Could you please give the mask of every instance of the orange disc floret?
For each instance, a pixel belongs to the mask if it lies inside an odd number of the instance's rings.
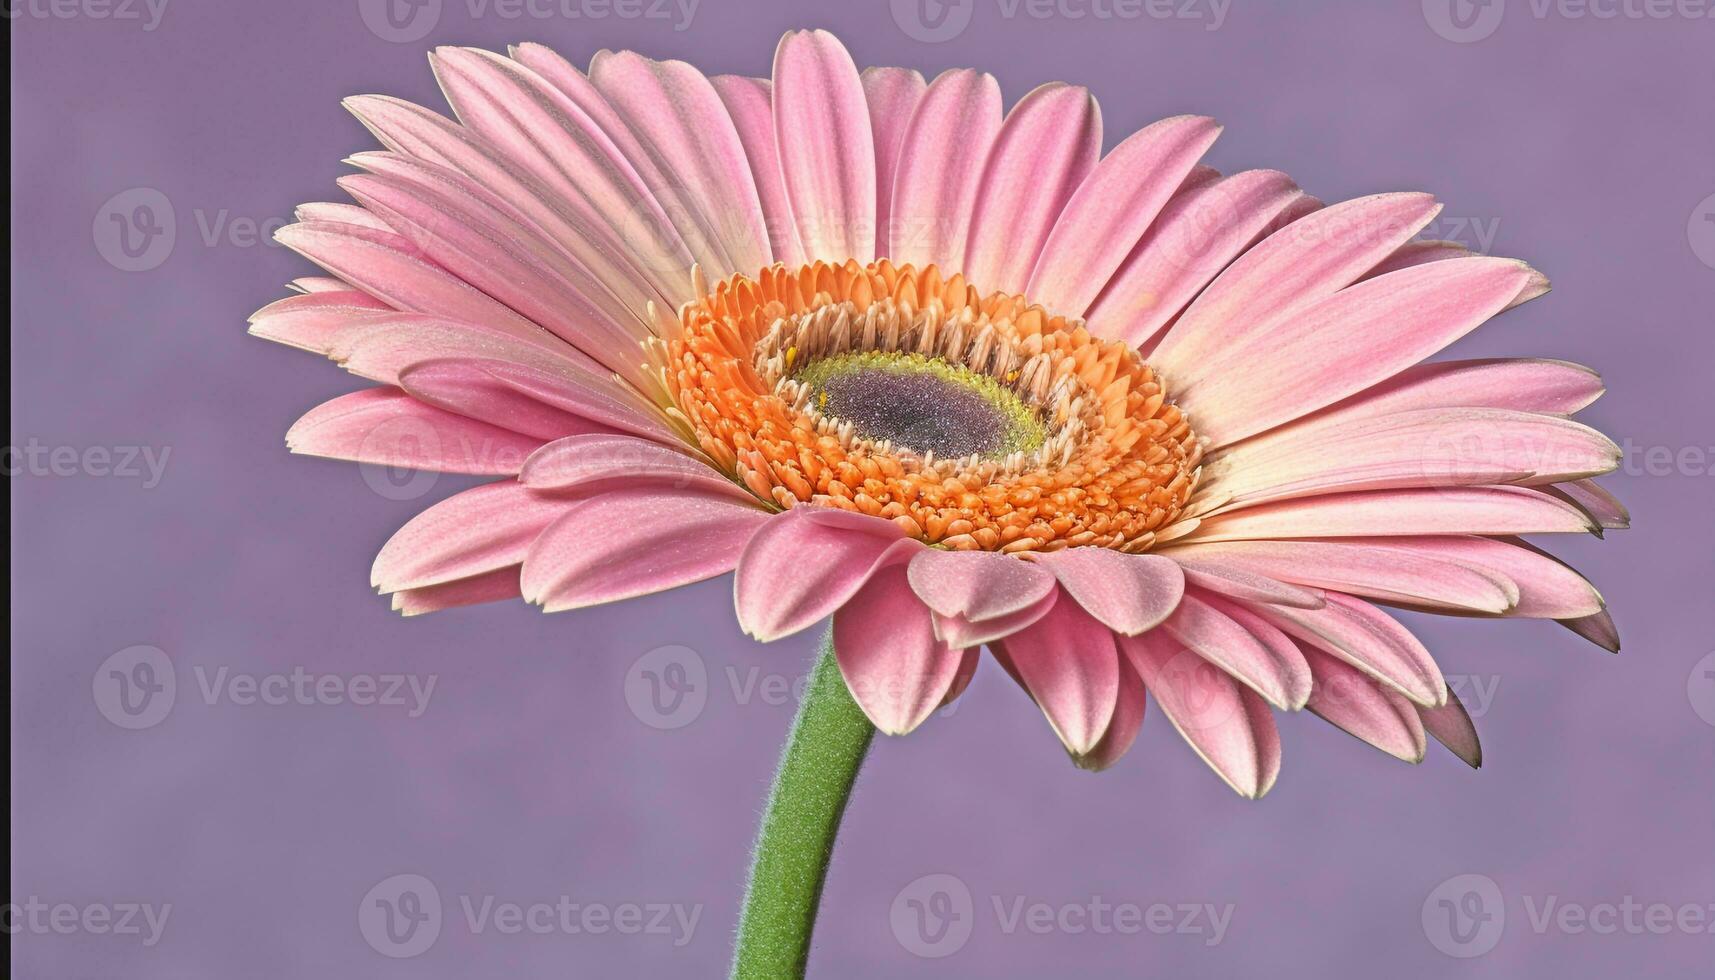
[[[668,340],[667,386],[705,453],[757,496],[783,508],[806,503],[853,510],[894,521],[914,537],[949,548],[1016,552],[1088,545],[1142,551],[1180,517],[1197,481],[1201,449],[1188,423],[1149,366],[1128,346],[1091,336],[1082,321],[1053,314],[1022,296],[996,292],[985,296],[961,276],[882,261],[769,268],[723,281],[680,310],[678,334]],[[967,438],[973,420],[1001,434],[985,444]],[[964,414],[934,419],[939,401]],[[891,412],[911,424],[889,424]],[[851,382],[836,391],[830,379]]]

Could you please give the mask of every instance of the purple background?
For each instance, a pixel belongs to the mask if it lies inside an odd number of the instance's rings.
[[[422,52],[431,44],[545,40],[580,64],[602,46],[690,59],[708,71],[765,74],[782,30],[819,24],[839,32],[860,64],[978,65],[997,74],[1010,101],[1048,78],[1088,84],[1102,100],[1109,143],[1159,116],[1197,110],[1228,125],[1212,164],[1286,169],[1323,199],[1422,187],[1447,201],[1442,235],[1531,260],[1558,288],[1460,345],[1462,355],[1549,354],[1599,366],[1612,390],[1587,416],[1635,452],[1609,484],[1631,505],[1637,530],[1555,544],[1605,590],[1627,645],[1612,658],[1549,623],[1412,620],[1448,670],[1494,692],[1481,725],[1489,764],[1475,774],[1439,750],[1418,768],[1393,761],[1307,716],[1285,719],[1282,782],[1262,803],[1237,799],[1156,715],[1120,768],[1097,778],[1074,770],[1025,696],[988,664],[954,714],[874,750],[841,839],[811,969],[813,977],[1274,976],[1685,977],[1708,969],[1715,938],[1701,933],[1591,935],[1530,921],[1546,902],[1693,905],[1715,904],[1715,732],[1693,708],[1715,709],[1715,682],[1692,669],[1710,650],[1712,364],[1715,248],[1694,211],[1715,207],[1715,20],[1589,17],[1512,0],[1497,31],[1473,44],[1445,40],[1418,5],[1237,3],[1219,24],[1194,0],[1200,18],[1036,18],[1002,0],[976,0],[969,28],[945,44],[910,38],[884,4],[703,1],[686,31],[660,19],[520,17],[449,0],[427,40],[393,44],[366,29],[357,4],[169,0],[160,23],[56,15],[40,4],[12,23],[13,446],[171,449],[163,480],[54,471],[7,456],[12,490],[12,902],[172,905],[161,939],[25,928],[12,938],[14,975],[51,978],[713,976],[723,974],[749,842],[791,705],[745,693],[749,671],[791,679],[808,665],[814,634],[762,647],[737,632],[725,579],[614,607],[548,617],[515,602],[403,622],[366,585],[371,557],[393,528],[464,482],[445,477],[416,500],[387,499],[353,465],[287,456],[281,436],[299,413],[356,383],[328,363],[244,336],[244,319],[309,264],[243,236],[243,222],[279,222],[298,201],[335,200],[340,157],[372,145],[337,100],[373,90],[441,107]],[[701,903],[701,920],[682,949],[662,935],[473,933],[458,897],[527,903],[564,896],[581,903]],[[437,675],[437,688],[420,718],[388,706],[206,703],[196,672]],[[1226,936],[1008,929],[992,903],[1084,904],[1232,906]],[[357,910],[371,886],[398,872],[426,875],[447,905],[439,940],[416,958],[386,959],[364,941]],[[91,691],[103,660],[137,643],[161,647],[176,665],[177,703],[160,724],[131,732],[107,721]],[[708,672],[702,714],[676,731],[650,728],[627,706],[627,671],[648,650],[691,646]],[[972,895],[969,942],[943,960],[908,953],[889,914],[896,894],[930,872],[955,875]],[[126,273],[104,260],[103,202],[139,186],[164,193],[178,222],[173,252],[153,270]],[[1456,874],[1488,875],[1501,889],[1506,931],[1487,955],[1456,960],[1425,898]]]

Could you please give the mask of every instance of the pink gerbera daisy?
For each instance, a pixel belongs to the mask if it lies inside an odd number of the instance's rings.
[[[833,648],[853,697],[880,731],[905,734],[966,687],[984,646],[1034,700],[1078,764],[1104,768],[1128,749],[1147,694],[1224,780],[1249,797],[1267,792],[1280,764],[1272,711],[1306,708],[1397,757],[1421,759],[1428,732],[1475,766],[1478,740],[1431,656],[1376,602],[1443,613],[1554,618],[1610,649],[1618,643],[1600,596],[1583,578],[1516,536],[1624,526],[1624,509],[1588,479],[1618,465],[1614,443],[1569,417],[1602,393],[1594,371],[1550,360],[1423,361],[1497,313],[1546,292],[1546,280],[1523,263],[1414,238],[1439,209],[1424,193],[1381,194],[1325,207],[1277,171],[1222,175],[1198,162],[1220,131],[1207,117],[1171,117],[1130,135],[1103,157],[1099,107],[1084,88],[1047,83],[1006,111],[992,75],[857,67],[829,33],[787,34],[769,79],[704,75],[690,65],[602,51],[585,74],[545,47],[437,50],[432,64],[459,121],[383,96],[347,102],[387,149],[358,154],[341,185],[359,204],[307,204],[278,238],[329,271],[253,317],[254,334],[326,354],[378,384],[310,411],[287,435],[294,452],[505,479],[446,499],[413,519],[380,552],[372,578],[405,614],[516,596],[558,611],[651,593],[736,570],[737,618],[749,633],[773,640],[832,616]]]

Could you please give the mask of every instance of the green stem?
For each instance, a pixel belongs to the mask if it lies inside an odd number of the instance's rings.
[[[815,919],[838,828],[875,730],[849,694],[835,657],[830,628],[785,747],[768,801],[757,841],[738,934],[731,976],[736,980],[797,980],[804,977]]]

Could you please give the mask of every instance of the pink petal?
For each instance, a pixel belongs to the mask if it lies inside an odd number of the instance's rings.
[[[440,472],[491,475],[516,475],[526,458],[542,444],[540,440],[430,406],[395,388],[371,388],[335,398],[304,414],[286,435],[287,446],[292,452],[380,465]]]
[[[644,416],[634,416],[584,391],[577,392],[585,398],[571,398],[569,386],[548,390],[543,384],[534,388],[513,382],[505,373],[510,367],[505,362],[447,359],[421,362],[407,366],[399,375],[399,384],[414,397],[434,406],[548,441],[567,436],[619,429],[668,439],[664,428],[651,427]],[[567,397],[549,398],[556,393]]]
[[[895,563],[876,572],[860,591],[834,613],[833,632],[835,653],[850,692],[874,725],[885,734],[902,735],[914,729],[942,704],[962,665],[962,654],[940,642],[934,634],[929,613],[910,588],[904,565]]]
[[[1335,494],[1265,504],[1205,518],[1190,537],[1197,542],[1302,537],[1310,538],[1397,535],[1574,533],[1591,531],[1594,525],[1576,508],[1534,489],[1519,487],[1447,487],[1435,489],[1384,490]]]
[[[337,290],[330,289],[286,297],[267,306],[251,315],[249,333],[265,339],[326,355],[340,332],[351,326],[397,314],[392,308],[363,292],[347,288]]]
[[[1569,416],[1593,403],[1605,390],[1599,375],[1592,369],[1566,361],[1522,358],[1443,361],[1417,365],[1345,401],[1278,432],[1283,433],[1367,417],[1432,408],[1474,408],[1501,409]],[[1265,442],[1279,437],[1275,432],[1253,442]]]
[[[1509,259],[1469,258],[1414,267],[1361,283],[1307,305],[1289,319],[1274,322],[1266,332],[1198,361],[1195,371],[1180,379],[1180,401],[1213,446],[1226,445],[1335,402],[1390,377],[1444,348],[1505,308],[1532,274],[1528,265]]]
[[[748,539],[770,518],[763,510],[734,502],[732,498],[683,490],[642,488],[612,492],[578,501],[542,533],[526,554],[520,586],[526,599],[553,612],[655,593],[732,571]]]
[[[1348,665],[1316,648],[1306,646],[1303,651],[1316,677],[1315,687],[1308,704],[1310,710],[1338,728],[1395,757],[1414,764],[1421,761],[1426,751],[1425,728],[1414,705]]]
[[[964,649],[960,656],[960,662],[951,684],[943,699],[942,705],[951,704],[967,689],[981,660],[981,649],[977,648]],[[956,648],[957,644],[948,644]]]
[[[1610,613],[1606,609],[1594,615],[1558,621],[1576,634],[1609,651],[1618,654],[1621,645],[1617,627]]]
[[[664,207],[659,196],[684,185],[660,179],[649,185],[638,169],[649,167],[649,156],[618,114],[584,77],[556,56],[543,57],[535,67],[482,50],[441,47],[432,54],[430,61],[447,99],[464,123],[488,142],[508,166],[520,169],[549,189],[548,207],[536,206],[533,214],[563,208],[572,224],[585,229],[599,251],[616,234],[617,253],[632,259],[647,274],[662,275],[676,266],[685,277],[673,292],[688,292],[688,257],[704,262],[715,258],[712,253],[692,251],[691,246],[705,246],[715,235],[709,227],[688,222],[678,210]],[[582,103],[569,96],[566,89],[536,67],[572,74],[589,100]],[[539,45],[519,48],[521,58]]]
[[[601,280],[563,254],[536,231],[510,217],[488,191],[462,175],[390,154],[363,154],[352,161],[373,172],[340,178],[340,186],[416,243],[430,259],[636,384],[644,377],[636,350],[647,332],[641,307],[628,307]]]
[[[1059,602],[1036,624],[1007,638],[996,652],[1043,711],[1054,730],[1073,756],[1086,755],[1096,747],[1114,716],[1120,680],[1118,655],[1113,634],[1074,603]]]
[[[1138,636],[1121,638],[1120,647],[1167,718],[1196,753],[1235,791],[1248,798],[1259,798],[1271,785],[1279,763],[1279,739],[1266,703],[1219,668],[1158,630]]]
[[[709,78],[731,117],[748,159],[760,201],[775,260],[793,267],[804,264],[804,254],[790,208],[783,176],[780,170],[773,116],[771,80],[731,75],[722,75]]]
[[[1310,676],[1301,656],[1288,644],[1282,644],[1272,631],[1253,630],[1237,618],[1245,613],[1241,607],[1209,594],[1187,592],[1175,613],[1160,627],[1165,635],[1195,652],[1259,693],[1273,705],[1290,710],[1302,706],[1310,685]]]
[[[888,243],[893,192],[901,148],[908,125],[928,86],[923,76],[915,70],[891,67],[871,67],[863,70],[860,77],[864,90],[874,142],[877,202],[876,214],[878,243]]]
[[[909,569],[909,581],[922,601],[934,612],[947,617],[962,617],[971,622],[980,622],[1020,612],[1040,601],[1054,589],[1054,576],[1044,569],[1011,555],[995,552],[924,549],[912,557]]]
[[[624,120],[647,153],[670,175],[670,188],[651,187],[655,199],[667,208],[688,208],[704,217],[703,230],[711,236],[706,249],[722,259],[704,270],[719,279],[738,272],[752,274],[772,260],[762,206],[743,142],[715,89],[698,69],[684,61],[656,61],[628,51],[600,54],[592,61],[589,79]]]
[[[1379,548],[1365,542],[1291,540],[1211,543],[1187,550],[1283,582],[1368,597],[1379,601],[1498,614],[1511,609],[1520,600],[1520,590],[1507,575],[1435,555],[1430,547],[1416,551]]]
[[[1367,538],[1350,542],[1348,547],[1366,550],[1378,563],[1409,563],[1425,559],[1462,565],[1506,581],[1518,596],[1504,615],[1529,618],[1569,619],[1595,614],[1604,607],[1600,594],[1582,576],[1553,557],[1517,538],[1495,539],[1472,536]]]
[[[1468,257],[1474,253],[1461,243],[1442,240],[1414,240],[1402,246],[1363,277],[1366,279],[1433,261]],[[1546,294],[1551,287],[1547,277],[1537,273],[1508,307],[1517,306]]]
[[[1129,136],[1099,162],[1069,200],[1046,241],[1026,289],[1027,295],[1048,309],[1070,316],[1082,316],[1132,251],[1161,210],[1218,136],[1220,128],[1211,118],[1179,115],[1153,124]]]
[[[610,490],[625,485],[649,484],[676,489],[691,489],[729,495],[742,502],[753,503],[755,497],[707,463],[655,442],[618,434],[597,434],[567,437],[542,446],[525,461],[519,473],[519,481],[535,490],[551,491],[579,490],[583,492]]]
[[[946,274],[963,271],[965,245],[984,164],[1002,124],[1000,88],[993,76],[962,68],[945,72],[930,82],[909,123],[900,148],[895,171],[888,256],[898,263],[911,263],[919,267],[940,263]]]
[[[1379,194],[1340,203],[1312,213],[1276,232],[1234,262],[1195,301],[1153,354],[1153,363],[1182,388],[1220,374],[1204,365],[1208,361],[1223,362],[1222,354],[1248,347],[1274,324],[1292,321],[1311,305],[1343,289],[1409,239],[1439,212],[1439,206],[1426,193]]]
[[[1275,171],[1247,171],[1213,182],[1191,179],[1173,196],[1085,314],[1095,335],[1141,347],[1167,325],[1214,277],[1304,195],[1288,175]]]
[[[1447,687],[1438,665],[1419,641],[1393,618],[1365,602],[1340,593],[1328,592],[1322,609],[1304,610],[1273,606],[1250,606],[1250,610],[1304,645],[1324,650],[1395,690],[1416,704],[1432,708],[1446,703]]]
[[[1367,417],[1320,425],[1288,439],[1262,440],[1260,445],[1238,447],[1209,466],[1203,490],[1228,496],[1231,506],[1342,490],[1511,483],[1538,485],[1610,472],[1620,464],[1620,449],[1608,437],[1585,425],[1562,417],[1490,408],[1433,408]]]
[[[1050,570],[1067,593],[1093,617],[1122,635],[1135,635],[1153,629],[1174,611],[1184,593],[1185,581],[1181,567],[1172,560],[1151,555],[1131,555],[1103,548],[1077,547],[1041,554],[1036,561]]]
[[[540,328],[423,257],[419,251],[398,235],[319,221],[286,226],[275,233],[276,240],[397,309],[489,324],[524,337]]]
[[[781,40],[774,59],[774,108],[777,145],[789,200],[807,257],[838,263],[851,259],[866,263],[875,257],[877,172],[869,114],[864,89],[851,57],[833,34],[820,30],[788,32]]]
[[[636,390],[614,378],[583,367],[577,363],[531,362],[510,360],[469,361],[502,384],[541,402],[609,426],[677,446],[684,444],[679,434],[669,428],[659,406],[643,398]]]
[[[1102,738],[1090,752],[1074,757],[1075,765],[1090,771],[1103,771],[1118,762],[1134,744],[1145,715],[1148,697],[1145,686],[1132,665],[1123,656],[1119,658],[1119,687],[1112,718]]]
[[[577,145],[571,155],[564,146],[526,154],[540,172],[545,163],[553,181],[561,181],[593,166],[598,181],[589,207],[605,210],[618,203],[627,215],[613,225],[639,254],[638,264],[648,272],[675,280],[679,294],[669,293],[671,307],[691,297],[690,264],[693,260],[708,270],[718,270],[724,261],[713,245],[719,240],[720,210],[711,215],[703,211],[704,202],[692,198],[676,175],[671,161],[659,160],[628,122],[624,111],[599,90],[597,84],[553,50],[541,44],[527,43],[512,47],[513,58],[534,73],[527,80],[532,94],[555,117],[564,117],[544,134],[539,126],[527,125],[516,133],[531,139],[557,139],[552,129],[565,129]],[[612,53],[599,50],[592,61],[592,71]]]
[[[519,579],[520,566],[514,565],[462,579],[423,588],[402,590],[392,596],[392,608],[407,617],[458,607],[520,598]]]
[[[299,222],[322,222],[351,225],[367,230],[389,234],[398,234],[398,230],[380,216],[358,205],[338,203],[305,203],[294,209],[294,219]],[[418,244],[413,240],[412,245]]]
[[[1097,103],[1085,88],[1050,82],[1035,89],[1018,102],[1007,115],[984,170],[980,189],[973,211],[962,272],[981,291],[1024,292],[1043,246],[1063,209],[1099,159],[1101,146],[1101,119]]]
[[[802,506],[771,517],[748,542],[738,562],[735,589],[737,617],[743,630],[766,642],[794,633],[827,617],[856,594],[883,563],[908,559],[917,546],[892,522],[844,511]]]
[[[1319,608],[1324,602],[1319,592],[1294,586],[1221,561],[1216,557],[1206,557],[1196,548],[1181,548],[1160,553],[1181,565],[1187,585],[1230,598],[1306,608]]]
[[[936,633],[950,646],[957,648],[969,648],[996,642],[1030,626],[1044,617],[1059,599],[1060,590],[1055,589],[1033,604],[1019,611],[979,621],[973,621],[963,616],[944,616],[938,613],[934,615]]]
[[[1580,479],[1549,488],[1551,492],[1575,505],[1603,529],[1623,529],[1630,527],[1630,517],[1626,507],[1611,493],[1590,479]]]
[[[372,568],[372,583],[383,592],[396,592],[448,583],[519,564],[541,531],[571,506],[568,502],[535,494],[512,480],[484,485],[449,497],[419,513],[389,539],[378,555]]]
[[[416,314],[395,313],[348,324],[331,339],[327,353],[353,374],[388,384],[397,384],[400,370],[425,360],[478,358],[512,361],[555,369],[593,363],[545,331],[534,330],[535,337],[523,338],[483,325]]]
[[[1458,698],[1450,691],[1447,705],[1437,708],[1416,708],[1423,726],[1427,732],[1473,769],[1481,768],[1482,752],[1477,730],[1470,716]]]
[[[461,126],[422,107],[382,96],[357,96],[343,103],[389,150],[460,171],[504,201],[515,217],[535,227],[634,304],[653,298],[672,306],[689,299],[689,254],[675,229],[657,209],[638,176],[598,126],[537,75],[469,60],[455,82],[482,132]]]
[[[334,277],[308,276],[295,279],[288,286],[295,292],[307,294],[316,293],[346,291],[352,289],[351,285],[343,280]]]

